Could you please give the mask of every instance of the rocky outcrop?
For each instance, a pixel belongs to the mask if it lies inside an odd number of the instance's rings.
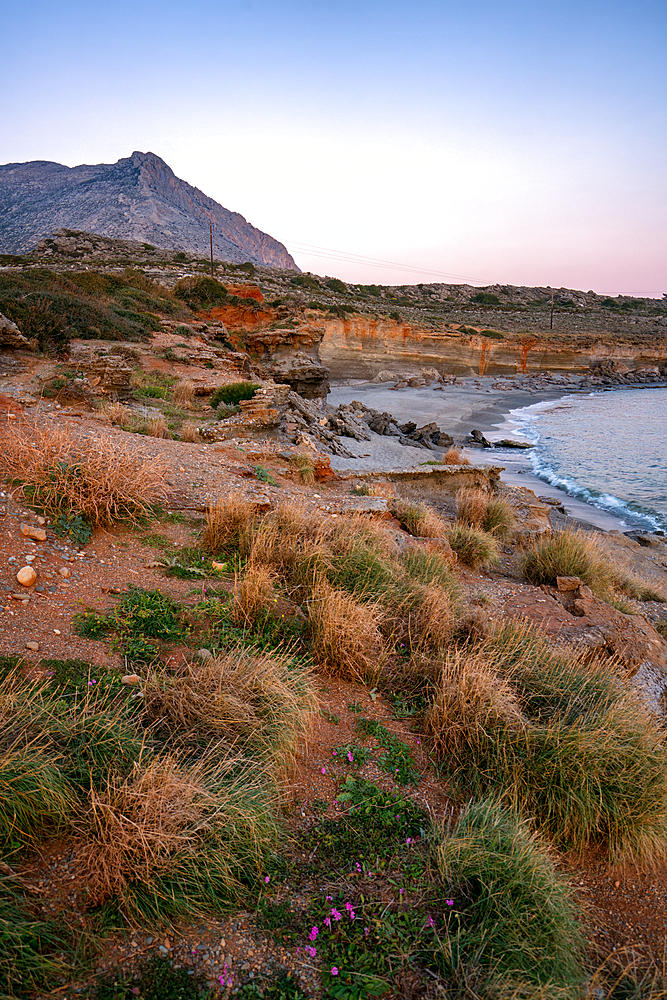
[[[595,653],[613,657],[622,663],[631,678],[641,670],[645,676],[649,673],[662,677],[662,688],[667,682],[667,643],[644,616],[637,614],[624,614],[594,595],[578,577],[560,577],[556,587],[544,586],[535,590],[535,597],[531,599],[526,593],[511,596],[505,604],[508,616],[529,619],[549,634]]]
[[[318,320],[325,328],[320,356],[335,378],[349,377],[388,380],[387,375],[411,370],[417,371],[428,365],[451,375],[509,375],[534,371],[586,373],[591,365],[610,361],[619,362],[633,370],[665,366],[667,362],[667,337],[665,327],[652,319],[645,320],[646,333],[641,337],[609,335],[604,331],[605,322],[596,317],[580,324],[580,332],[571,336],[551,336],[548,330],[528,336],[519,331],[502,333],[491,330],[490,334],[459,324],[443,321],[432,325],[365,314],[354,314],[346,317],[330,316]],[[523,329],[531,320],[521,314]],[[591,373],[592,378],[604,376],[604,371]]]
[[[308,399],[325,399],[329,391],[329,370],[321,362],[319,354],[323,333],[322,328],[296,325],[287,328],[259,330],[244,338],[244,346],[253,362],[264,375],[276,382],[287,385],[296,393]]]
[[[209,217],[213,224],[214,256],[222,260],[298,270],[291,256],[282,244],[176,176],[166,163],[153,153],[135,153],[112,164],[82,165],[72,168],[45,160],[0,165],[0,247],[4,252],[21,253],[29,250],[56,230],[82,230],[114,238],[126,239],[204,256],[209,254]]]
[[[0,313],[0,348],[5,347],[23,349],[30,349],[34,348],[34,342],[27,339],[21,332],[18,326],[4,315]]]

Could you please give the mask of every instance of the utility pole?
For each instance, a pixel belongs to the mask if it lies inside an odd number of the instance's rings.
[[[553,327],[554,305],[554,291],[552,287],[551,292],[551,299],[550,322],[550,328],[552,331]]]
[[[209,216],[210,238],[210,255],[211,273],[212,277],[214,273],[213,254],[213,242],[212,225],[212,221]],[[552,298],[552,314],[553,312],[553,296]]]

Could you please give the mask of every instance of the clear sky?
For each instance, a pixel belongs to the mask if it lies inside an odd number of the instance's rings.
[[[92,0],[34,0],[24,4],[0,0],[4,55],[0,85],[0,163],[42,159],[68,164],[112,162],[137,150],[156,152],[183,178],[286,244],[302,268],[355,281],[390,283],[443,280],[577,287],[607,294],[660,295],[667,290],[667,3],[663,0],[341,0],[118,0],[100,5]]]

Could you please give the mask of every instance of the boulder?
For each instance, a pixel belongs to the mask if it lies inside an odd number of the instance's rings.
[[[12,321],[0,313],[0,346],[13,348],[26,349],[34,349],[34,342],[25,337],[17,325]]]

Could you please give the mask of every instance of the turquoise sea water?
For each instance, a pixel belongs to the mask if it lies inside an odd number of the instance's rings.
[[[527,455],[537,476],[580,500],[614,514],[635,528],[667,531],[667,390],[663,389],[618,390],[587,395],[574,395],[512,411],[505,426],[537,445]]]

